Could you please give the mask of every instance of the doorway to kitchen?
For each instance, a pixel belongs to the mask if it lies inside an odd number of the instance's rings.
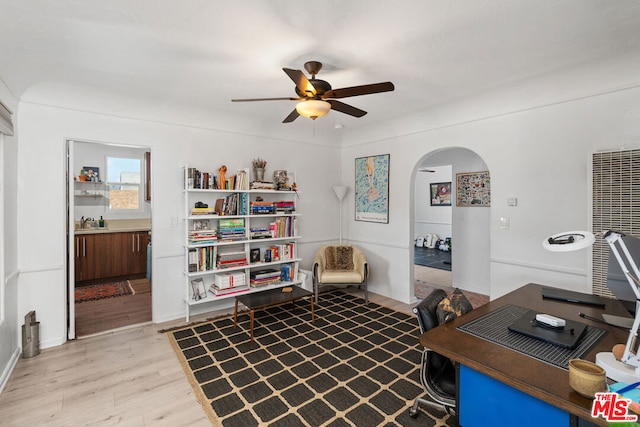
[[[68,312],[69,338],[84,337],[151,321],[152,317],[151,237],[151,213],[150,174],[151,154],[149,148],[80,141],[68,141],[68,271]]]

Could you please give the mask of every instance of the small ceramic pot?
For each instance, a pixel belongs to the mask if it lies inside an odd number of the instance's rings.
[[[598,392],[606,392],[608,389],[606,373],[604,369],[592,362],[579,359],[571,359],[568,364],[569,368],[569,383],[572,389],[582,396],[593,399]]]

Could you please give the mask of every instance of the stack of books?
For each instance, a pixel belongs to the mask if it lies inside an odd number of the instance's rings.
[[[197,208],[195,207],[191,209],[191,215],[195,216],[200,215],[215,215],[216,213],[214,209],[214,208],[207,207]]]
[[[226,252],[219,251],[217,258],[217,263],[216,265],[218,269],[231,268],[235,267],[239,267],[248,265],[248,263],[245,251],[224,251]]]
[[[204,244],[209,244],[217,242],[217,230],[190,230],[188,240],[189,238],[189,244],[197,245]]]
[[[276,212],[288,213],[292,213],[295,212],[295,205],[294,201],[290,200],[288,201],[277,201],[273,202]]]
[[[281,271],[274,269],[265,269],[263,270],[257,270],[251,271],[250,276],[250,287],[257,287],[279,282],[281,281]]]
[[[244,220],[244,218],[235,218],[233,219],[221,219],[219,222],[218,236],[221,241],[234,241],[246,239]]]
[[[249,233],[250,239],[259,239],[270,238],[272,237],[271,232],[268,227],[251,227]]]
[[[269,214],[273,214],[276,209],[273,202],[261,201],[251,201],[250,204],[250,215]]]
[[[275,185],[271,182],[265,182],[255,181],[250,183],[250,189],[270,190],[274,190],[275,189]]]
[[[210,291],[217,296],[247,291],[251,288],[246,282],[246,276],[244,272],[235,272],[231,273],[218,274],[215,276],[215,280],[210,286]]]

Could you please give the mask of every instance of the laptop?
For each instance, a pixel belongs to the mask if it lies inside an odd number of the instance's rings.
[[[563,329],[558,329],[550,327],[540,326],[535,320],[536,316],[539,312],[533,310],[529,310],[507,328],[511,331],[518,333],[568,349],[574,349],[578,344],[580,339],[586,330],[587,325],[583,323],[565,319],[566,325]]]
[[[607,299],[603,297],[596,295],[577,292],[563,289],[548,287],[542,287],[542,297],[544,298],[567,302],[604,307],[606,306]]]

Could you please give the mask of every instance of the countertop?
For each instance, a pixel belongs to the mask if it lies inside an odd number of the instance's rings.
[[[106,228],[90,228],[80,229],[79,226],[80,222],[76,221],[75,235],[96,234],[128,232],[151,231],[151,226],[150,219],[118,219],[116,220],[105,220],[106,224]]]

